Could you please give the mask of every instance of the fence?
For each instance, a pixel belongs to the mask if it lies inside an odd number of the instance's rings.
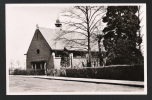
[[[73,53],[69,54],[68,58],[69,56],[69,60],[67,61],[65,60],[64,62],[67,64],[63,65],[61,64],[62,60],[62,58],[60,57],[55,57],[55,53],[52,53],[54,64],[54,69],[60,69],[61,67],[72,68],[78,68],[87,67],[87,54],[86,57],[83,57],[79,56],[73,57]],[[95,58],[92,58],[92,67],[98,67],[99,65],[99,59],[97,57],[93,57]]]

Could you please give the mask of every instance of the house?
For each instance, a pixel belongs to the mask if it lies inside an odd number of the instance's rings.
[[[73,68],[76,67],[80,67],[85,66],[85,64],[87,60],[87,49],[83,45],[83,48],[77,45],[75,45],[71,42],[68,43],[72,45],[68,45],[62,41],[57,41],[55,40],[58,33],[64,32],[62,29],[62,25],[59,20],[56,20],[55,27],[56,25],[56,29],[51,29],[40,27],[39,28],[37,24],[37,27],[31,42],[26,55],[26,65],[27,69],[42,69],[46,70],[55,69],[59,69],[61,66],[61,58],[63,54],[67,51],[70,58],[69,61],[69,66],[67,66]],[[75,38],[76,40],[79,36],[79,39],[83,39],[86,37],[80,36],[79,35],[73,33],[71,38]],[[92,47],[92,55],[97,55],[97,51]],[[84,44],[87,42],[83,41]],[[68,34],[67,36],[69,36]]]

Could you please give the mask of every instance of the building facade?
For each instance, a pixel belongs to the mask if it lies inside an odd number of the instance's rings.
[[[62,66],[61,61],[63,56],[65,52],[68,52],[69,61],[69,65],[67,67],[75,68],[80,67],[85,67],[87,62],[87,49],[82,49],[74,47],[71,48],[67,47],[66,46],[62,41],[56,41],[55,39],[58,32],[62,32],[62,25],[59,20],[57,20],[55,26],[56,24],[56,29],[51,29],[39,27],[37,25],[37,28],[35,32],[30,45],[27,52],[26,56],[26,63],[27,69],[44,69],[45,71],[53,69],[60,69]],[[94,59],[92,62],[93,66],[98,65],[94,62],[98,60],[97,59]],[[97,54],[97,52],[96,51],[92,51],[92,55],[96,56]],[[76,35],[75,38],[78,38]],[[96,58],[95,56],[94,58]]]

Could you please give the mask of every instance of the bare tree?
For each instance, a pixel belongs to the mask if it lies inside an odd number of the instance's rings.
[[[101,22],[102,17],[105,12],[105,8],[102,6],[75,6],[68,9],[69,10],[64,11],[64,16],[68,18],[69,18],[68,21],[61,22],[66,26],[67,26],[66,31],[62,31],[62,33],[59,33],[59,34],[56,39],[57,40],[61,40],[68,45],[71,44],[69,45],[73,44],[77,46],[75,47],[81,47],[79,48],[87,49],[88,51],[88,61],[87,66],[90,67],[91,65],[91,48],[94,44],[94,42],[92,38],[94,37],[94,34],[97,34],[97,25],[100,20]],[[72,38],[75,36],[72,36],[73,35],[75,35],[72,33],[76,33],[77,35],[77,37],[76,38]],[[71,39],[71,37],[67,36],[67,34],[70,35],[70,33],[72,37]]]
[[[18,66],[19,69],[20,62],[21,61],[16,61],[16,62]]]
[[[12,59],[10,62],[10,68],[13,69],[14,63],[14,61]]]
[[[14,62],[12,59],[10,62],[9,74],[11,74],[12,70],[13,70]]]
[[[26,69],[26,65],[24,61],[24,69]]]

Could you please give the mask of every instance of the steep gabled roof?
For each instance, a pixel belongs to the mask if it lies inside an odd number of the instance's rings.
[[[87,46],[82,46],[78,45],[72,41],[69,41],[68,46],[67,43],[62,43],[65,41],[60,41],[54,40],[58,37],[56,36],[60,34],[57,33],[62,33],[65,31],[63,30],[51,29],[47,28],[39,27],[39,30],[43,36],[46,40],[50,47],[54,50],[63,50],[64,48],[65,47],[70,50],[74,50],[76,51],[78,50],[87,51]],[[87,45],[86,37],[78,33],[73,33],[71,34],[67,34],[63,36],[63,38],[72,39],[73,39],[79,42],[79,43],[83,43],[83,44]],[[92,45],[91,46],[91,51],[96,51],[98,50],[97,45],[98,44],[94,44]]]
[[[56,35],[57,31],[58,30],[46,28],[39,27],[39,30],[46,40],[51,48],[54,49],[63,49],[65,45],[64,44],[64,43],[59,42],[61,41],[56,42],[55,40],[57,33]]]

